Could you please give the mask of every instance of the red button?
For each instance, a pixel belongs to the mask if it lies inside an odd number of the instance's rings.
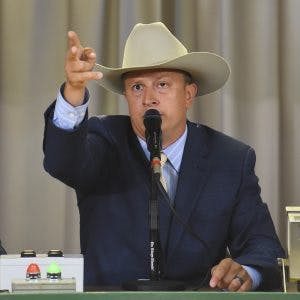
[[[35,263],[31,263],[27,268],[26,274],[26,278],[34,279],[39,278],[41,277],[40,270],[39,266]]]

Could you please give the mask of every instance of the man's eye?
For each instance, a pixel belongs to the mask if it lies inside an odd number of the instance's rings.
[[[141,84],[135,84],[135,86],[134,84],[132,88],[133,90],[134,91],[138,91],[136,92],[142,91],[143,87]]]
[[[164,88],[168,87],[168,84],[165,82],[160,82],[159,85],[160,88]]]

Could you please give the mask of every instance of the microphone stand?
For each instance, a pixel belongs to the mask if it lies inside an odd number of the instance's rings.
[[[160,271],[161,263],[161,247],[159,229],[159,205],[158,194],[157,181],[159,181],[161,172],[160,154],[158,154],[157,157],[153,157],[151,160],[151,193],[149,205],[149,215],[150,237],[150,280],[155,281],[159,280],[161,275],[161,269]]]
[[[137,291],[180,291],[185,290],[185,286],[182,282],[170,280],[168,280],[161,278],[161,247],[159,229],[159,207],[158,188],[157,184],[160,180],[161,171],[160,152],[155,151],[154,153],[150,151],[151,177],[151,193],[149,205],[149,215],[150,237],[150,268],[149,279],[140,279],[123,283],[122,287],[126,290]]]

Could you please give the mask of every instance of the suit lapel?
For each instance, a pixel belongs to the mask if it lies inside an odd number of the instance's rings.
[[[178,181],[177,190],[175,200],[175,209],[186,225],[188,223],[191,215],[195,207],[199,201],[199,195],[205,183],[209,169],[209,160],[205,157],[208,152],[208,148],[205,130],[202,126],[188,122],[188,134],[186,144],[184,150]],[[168,247],[168,258],[171,257],[185,229],[183,225],[179,224],[174,216],[170,227],[170,231]]]

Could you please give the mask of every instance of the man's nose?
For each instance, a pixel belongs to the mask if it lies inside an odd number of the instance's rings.
[[[143,105],[146,106],[154,106],[158,104],[159,102],[159,101],[155,92],[156,91],[154,91],[150,89],[146,89],[148,90],[144,93],[143,101]]]

